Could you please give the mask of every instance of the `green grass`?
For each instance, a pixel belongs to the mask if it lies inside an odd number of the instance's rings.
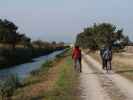
[[[21,100],[79,100],[79,96],[76,94],[80,94],[79,93],[77,86],[78,88],[78,82],[79,82],[77,73],[74,71],[73,67],[73,63],[71,57],[71,51],[69,50],[70,51],[65,51],[65,53],[62,53],[60,57],[59,55],[54,61],[49,61],[43,64],[40,70],[34,71],[25,81],[24,87],[18,89],[15,93],[13,98],[15,98],[12,100],[19,100],[21,97]],[[57,75],[52,87],[48,90],[44,90],[44,92],[42,92],[34,97],[30,97],[24,94],[28,94],[28,90],[29,92],[31,87],[36,86],[36,84],[40,83],[48,79],[49,73],[49,69],[56,65],[60,60],[60,64],[58,64],[58,75]]]
[[[58,55],[59,56],[61,57],[55,57],[57,58],[55,59],[52,61],[53,60],[46,61],[42,64],[41,68],[36,70],[31,71],[30,76],[24,80],[24,84],[28,85],[29,84],[34,84],[40,82],[41,82],[42,79],[43,81],[42,76],[46,75],[44,76],[48,77],[47,76],[49,69],[53,67],[55,63],[59,61],[61,59],[62,59],[63,56],[64,58],[63,54],[64,56],[64,52]]]
[[[33,86],[37,84],[43,82],[41,81],[47,80],[47,77],[49,73],[48,73],[51,67],[52,68],[53,67],[55,62],[58,58],[56,60],[52,61],[45,61],[42,65],[40,69],[34,70],[30,73],[29,77],[28,77],[22,82],[23,86],[17,89],[14,94],[13,99],[14,100],[19,100],[21,97],[21,100],[32,100],[33,97],[26,97],[28,96],[24,94],[29,94],[28,93],[28,90],[29,92],[31,87],[29,86]],[[27,91],[27,93],[25,92]]]
[[[78,84],[78,77],[73,68],[72,64],[72,60],[70,55],[65,58],[65,62],[58,67],[60,67],[59,76],[56,82],[55,83],[54,87],[53,89],[49,91],[44,93],[44,99],[47,100],[78,100],[78,98],[77,93],[78,95],[77,87],[76,87]]]
[[[5,100],[11,98],[14,93],[14,92],[17,88],[21,87],[21,84],[19,79],[17,75],[11,75],[6,79],[4,81],[0,80],[0,100],[3,99],[1,100]]]
[[[23,83],[24,85],[25,86],[32,85],[40,82],[44,80],[44,79],[41,77],[45,75],[47,77],[48,72],[49,70],[53,65],[54,61],[46,61],[41,67],[40,69],[34,70],[31,72],[29,77],[25,79]]]

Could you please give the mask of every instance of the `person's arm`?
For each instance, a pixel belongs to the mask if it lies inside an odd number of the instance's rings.
[[[72,51],[72,60],[74,56],[74,48]]]
[[[80,56],[82,59],[82,51],[80,49]]]
[[[111,51],[111,61],[112,59],[112,55],[113,57],[112,49]]]
[[[100,56],[102,56],[102,49],[100,49]]]

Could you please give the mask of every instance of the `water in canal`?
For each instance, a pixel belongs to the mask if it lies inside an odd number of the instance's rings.
[[[6,78],[6,77],[10,75],[15,74],[21,79],[27,78],[25,77],[28,76],[30,73],[32,71],[40,68],[41,66],[45,61],[54,59],[56,56],[57,55],[63,52],[63,50],[59,51],[56,51],[50,54],[43,56],[33,59],[33,62],[31,62],[23,64],[8,68],[4,69],[1,69],[0,72],[0,79]]]

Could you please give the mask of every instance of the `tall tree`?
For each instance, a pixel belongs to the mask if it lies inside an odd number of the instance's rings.
[[[124,44],[128,42],[129,41],[128,37],[124,36],[123,33],[123,29],[117,29],[117,27],[116,26],[109,23],[103,23],[99,24],[94,24],[93,26],[83,29],[85,30],[77,35],[76,44],[77,44],[84,48],[97,49],[101,48],[103,46],[112,46],[117,42],[119,41],[120,45],[122,43]]]
[[[19,39],[19,33],[17,33],[17,31],[18,27],[12,22],[9,21],[5,19],[6,20],[1,20],[0,18],[0,42],[2,43],[6,43],[11,44],[13,49],[15,49],[15,45],[16,43]]]
[[[23,46],[24,44],[24,49],[26,47],[30,47],[31,45],[31,39],[24,34],[21,34],[20,37],[20,42]]]
[[[33,44],[34,45],[38,47],[40,50],[43,46],[43,41],[41,40],[37,40],[32,42]]]

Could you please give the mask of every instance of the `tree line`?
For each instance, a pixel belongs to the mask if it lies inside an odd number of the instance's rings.
[[[31,43],[31,38],[22,33],[18,32],[18,26],[17,26],[12,22],[5,19],[4,20],[0,19],[0,44],[7,45],[11,45],[13,50],[14,48],[15,50],[16,44],[23,45],[25,47],[36,47],[33,45],[37,45],[35,46],[41,48],[53,47],[51,46],[56,47],[63,46],[64,44],[63,42],[57,43],[54,41],[52,43],[45,41],[40,40],[32,41]]]
[[[63,49],[65,48],[64,43],[65,42],[61,42],[57,43],[55,41],[51,42],[40,40],[32,41],[30,37],[26,36],[26,34],[20,33],[18,30],[18,26],[17,26],[12,22],[6,19],[2,20],[1,18],[0,21],[0,67],[4,68],[4,66],[9,66],[26,62],[26,61],[30,61],[32,58],[36,57],[53,52],[53,51]]]
[[[109,46],[120,49],[124,48],[124,46],[126,46],[130,41],[127,35],[126,37],[123,33],[123,29],[118,29],[117,26],[109,23],[104,23],[96,24],[96,23],[91,26],[84,29],[83,32],[79,33],[76,38],[76,44],[83,48],[89,48],[91,50],[97,50],[103,47],[104,46]]]

